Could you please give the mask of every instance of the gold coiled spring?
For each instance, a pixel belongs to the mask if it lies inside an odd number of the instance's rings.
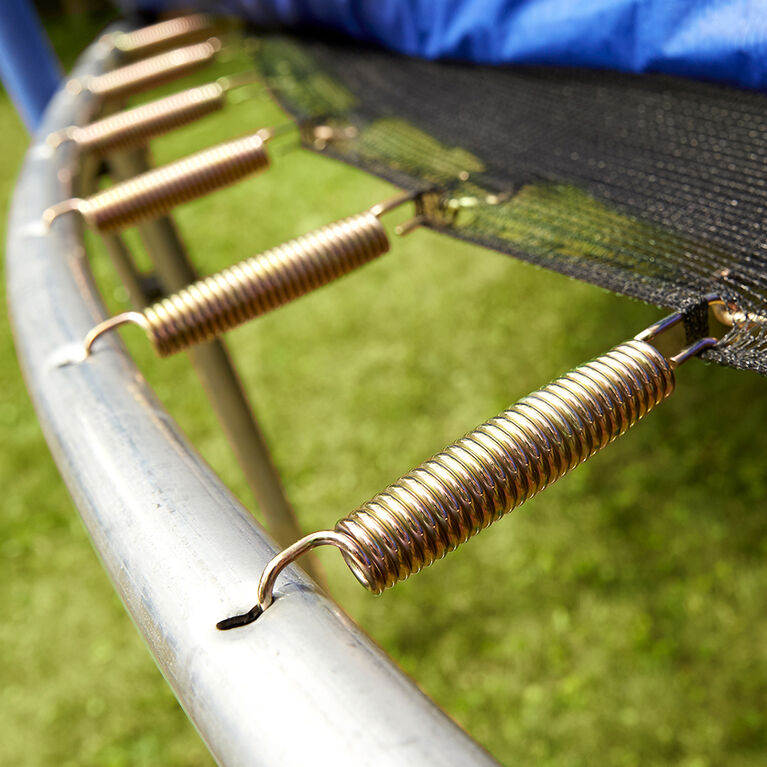
[[[158,355],[164,357],[205,341],[294,300],[335,280],[389,251],[389,240],[378,215],[391,208],[384,204],[313,231],[199,281],[139,312],[129,312],[109,319],[94,327],[85,340],[85,355],[89,355],[94,341],[103,333],[126,323],[138,324],[146,331]],[[397,198],[392,204],[398,204],[403,198]]]
[[[157,353],[164,357],[211,338],[277,308],[325,285],[358,268],[388,251],[389,242],[382,224],[374,214],[366,212],[345,219],[283,244],[204,279],[145,309],[146,329]]]
[[[307,551],[321,545],[337,546],[358,581],[376,594],[438,560],[579,465],[628,430],[675,390],[675,367],[718,342],[713,337],[702,338],[668,359],[650,341],[681,322],[681,314],[674,314],[595,359],[572,370],[480,426],[414,469],[337,523],[333,529],[309,534],[278,554],[266,565],[258,584],[258,602],[249,612],[220,621],[218,628],[224,630],[250,623],[271,605],[277,576],[288,564]],[[708,296],[709,305],[724,305],[719,296]]]
[[[146,145],[150,139],[197,120],[222,108],[225,103],[225,88],[217,82],[197,87],[130,109],[106,117],[84,126],[72,126],[49,136],[48,141],[54,147],[67,140],[74,142],[83,154],[101,154]]]
[[[79,211],[88,225],[102,232],[112,232],[149,219],[160,217],[174,207],[231,184],[251,174],[261,172],[270,166],[265,144],[270,135],[269,131],[260,131],[246,137],[221,144],[144,173],[99,192],[85,199],[73,198],[48,208],[42,216],[48,226],[61,214],[72,211]]]
[[[211,17],[201,14],[193,14],[164,21],[129,32],[110,35],[106,42],[123,55],[130,58],[138,58],[158,53],[176,46],[190,44],[211,37],[215,31],[215,25]]]
[[[343,554],[358,580],[376,594],[436,561],[513,509],[526,501],[620,436],[674,391],[674,373],[667,359],[648,343],[632,340],[571,371],[479,427],[416,468],[336,524],[335,532],[347,538],[349,546]]]
[[[136,94],[175,80],[212,62],[214,57],[221,47],[221,43],[215,37],[205,42],[192,45],[154,56],[87,79],[81,84],[95,95],[104,99],[111,99]]]

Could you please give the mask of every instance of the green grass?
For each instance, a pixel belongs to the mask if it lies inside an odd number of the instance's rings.
[[[422,687],[502,762],[548,765],[758,765],[767,753],[767,479],[767,383],[764,378],[694,362],[679,372],[678,391],[656,414],[588,464],[435,566],[377,599],[359,587],[333,551],[322,554],[334,596]],[[421,230],[396,242],[392,253],[361,272],[231,334],[229,341],[304,528],[325,527],[422,459],[550,378],[633,334],[661,314],[657,310],[436,234]],[[0,462],[4,499],[0,516],[0,765],[208,765],[212,760],[170,693],[102,571],[45,446],[16,364],[7,324],[0,334],[0,417],[5,445]],[[270,173],[178,210],[177,219],[201,272],[208,272],[389,195],[387,184],[333,161],[298,151],[277,158]],[[140,332],[122,333],[146,376],[203,455],[250,508],[254,503],[184,358],[156,360]],[[157,142],[153,152],[160,163],[279,118],[266,99],[255,99]],[[26,136],[6,97],[1,98],[0,123],[6,149],[0,157],[0,188],[7,199],[21,162]],[[122,297],[99,244],[92,240],[93,264],[112,310]],[[58,32],[67,60],[95,31]]]

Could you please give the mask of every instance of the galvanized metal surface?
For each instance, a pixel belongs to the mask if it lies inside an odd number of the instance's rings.
[[[75,157],[66,145],[53,155],[43,140],[49,132],[88,120],[92,105],[87,92],[76,96],[60,91],[49,108],[36,143],[29,152],[13,201],[8,237],[8,291],[19,357],[49,445],[108,573],[171,686],[217,760],[226,765],[334,764],[339,765],[494,764],[488,755],[446,717],[307,578],[290,568],[278,582],[276,604],[252,626],[227,633],[215,630],[215,621],[249,606],[261,571],[276,549],[187,442],[132,363],[116,335],[101,341],[94,356],[85,363],[60,366],[104,312],[88,268],[76,217],[63,217],[47,235],[39,222],[44,208],[70,195],[68,176]],[[105,65],[103,47],[94,46],[83,58],[74,76],[96,75]]]

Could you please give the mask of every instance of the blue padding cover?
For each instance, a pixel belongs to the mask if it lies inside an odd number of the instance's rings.
[[[452,58],[491,64],[520,63],[608,68],[634,72],[655,71],[725,82],[759,90],[767,88],[767,0],[222,0],[216,4],[197,3],[250,17],[255,23],[271,23],[319,25],[408,54],[431,58]],[[175,4],[168,0],[123,0],[124,7],[151,9],[170,8]]]

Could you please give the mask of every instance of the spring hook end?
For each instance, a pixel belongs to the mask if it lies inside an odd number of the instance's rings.
[[[223,45],[222,41],[217,37],[211,35],[205,42],[213,49],[214,53],[218,53],[222,51]]]
[[[429,224],[437,228],[443,229],[451,226],[454,222],[457,215],[457,210],[448,208],[445,204],[443,192],[436,188],[418,191],[401,198],[394,198],[386,210],[390,210],[403,202],[412,200],[415,207],[415,215],[410,219],[395,228],[395,233],[400,236],[405,236],[421,226]]]
[[[668,359],[670,366],[675,369],[688,360],[698,355],[702,352],[717,345],[718,339],[711,337],[705,337],[687,346],[682,350]]]
[[[408,192],[399,194],[372,206],[369,210],[370,213],[378,218],[402,205],[415,199],[418,193],[414,192]]]
[[[253,70],[242,72],[237,74],[225,75],[218,78],[215,82],[221,88],[222,92],[226,93],[232,90],[249,85],[259,83],[259,76],[257,72]]]
[[[72,96],[78,96],[85,91],[90,91],[90,82],[93,78],[93,76],[87,76],[83,78],[70,78],[66,83],[64,87],[67,93]]]
[[[396,226],[394,231],[399,236],[405,236],[426,223],[428,222],[424,215],[417,215],[402,224]]]
[[[274,600],[273,592],[277,578],[284,568],[293,562],[299,557],[313,548],[324,545],[332,545],[340,549],[344,555],[356,560],[357,554],[350,539],[346,535],[330,530],[326,530],[308,534],[274,556],[267,564],[261,574],[257,589],[258,602],[248,611],[225,619],[216,624],[216,628],[223,631],[247,625],[253,622],[263,614],[272,604]]]
[[[721,339],[710,336],[704,336],[689,343],[679,352],[668,357],[669,364],[675,368],[704,351],[717,345]],[[650,326],[635,336],[635,340],[650,343],[681,323],[684,319],[683,312],[675,312]],[[735,323],[733,319],[732,306],[719,295],[713,293],[705,296],[702,302],[706,304],[712,311],[717,320],[725,326],[732,327]]]
[[[58,149],[62,144],[75,141],[75,136],[76,126],[69,126],[69,127],[50,133],[46,138],[46,144],[54,150]]]
[[[79,212],[84,218],[87,212],[87,201],[79,198],[71,198],[55,204],[47,208],[42,215],[42,221],[45,227],[46,231],[49,230],[53,222],[61,215],[71,212]]]
[[[126,324],[134,324],[143,328],[145,332],[149,332],[149,326],[147,321],[143,314],[133,311],[129,311],[117,315],[101,322],[92,328],[86,336],[83,343],[84,360],[91,356],[93,346],[96,340],[103,334]]]
[[[216,624],[216,628],[221,631],[225,631],[236,628],[248,625],[256,620],[264,612],[260,605],[255,605],[252,609],[245,613],[228,618],[220,621]]]
[[[346,123],[341,123],[331,118],[324,118],[320,120],[308,120],[298,124],[302,143],[322,153],[329,146],[342,144],[353,140],[358,137],[359,133],[357,126]]]
[[[256,135],[261,138],[262,142],[266,143],[272,139],[277,135],[277,129],[273,127],[265,127],[256,131]]]
[[[427,222],[423,200],[426,195],[434,193],[432,189],[427,192],[421,191],[407,192],[395,196],[373,206],[368,210],[371,214],[379,218],[383,215],[409,202],[415,203],[416,215],[404,223],[395,227],[395,233],[401,236],[404,236]]]

